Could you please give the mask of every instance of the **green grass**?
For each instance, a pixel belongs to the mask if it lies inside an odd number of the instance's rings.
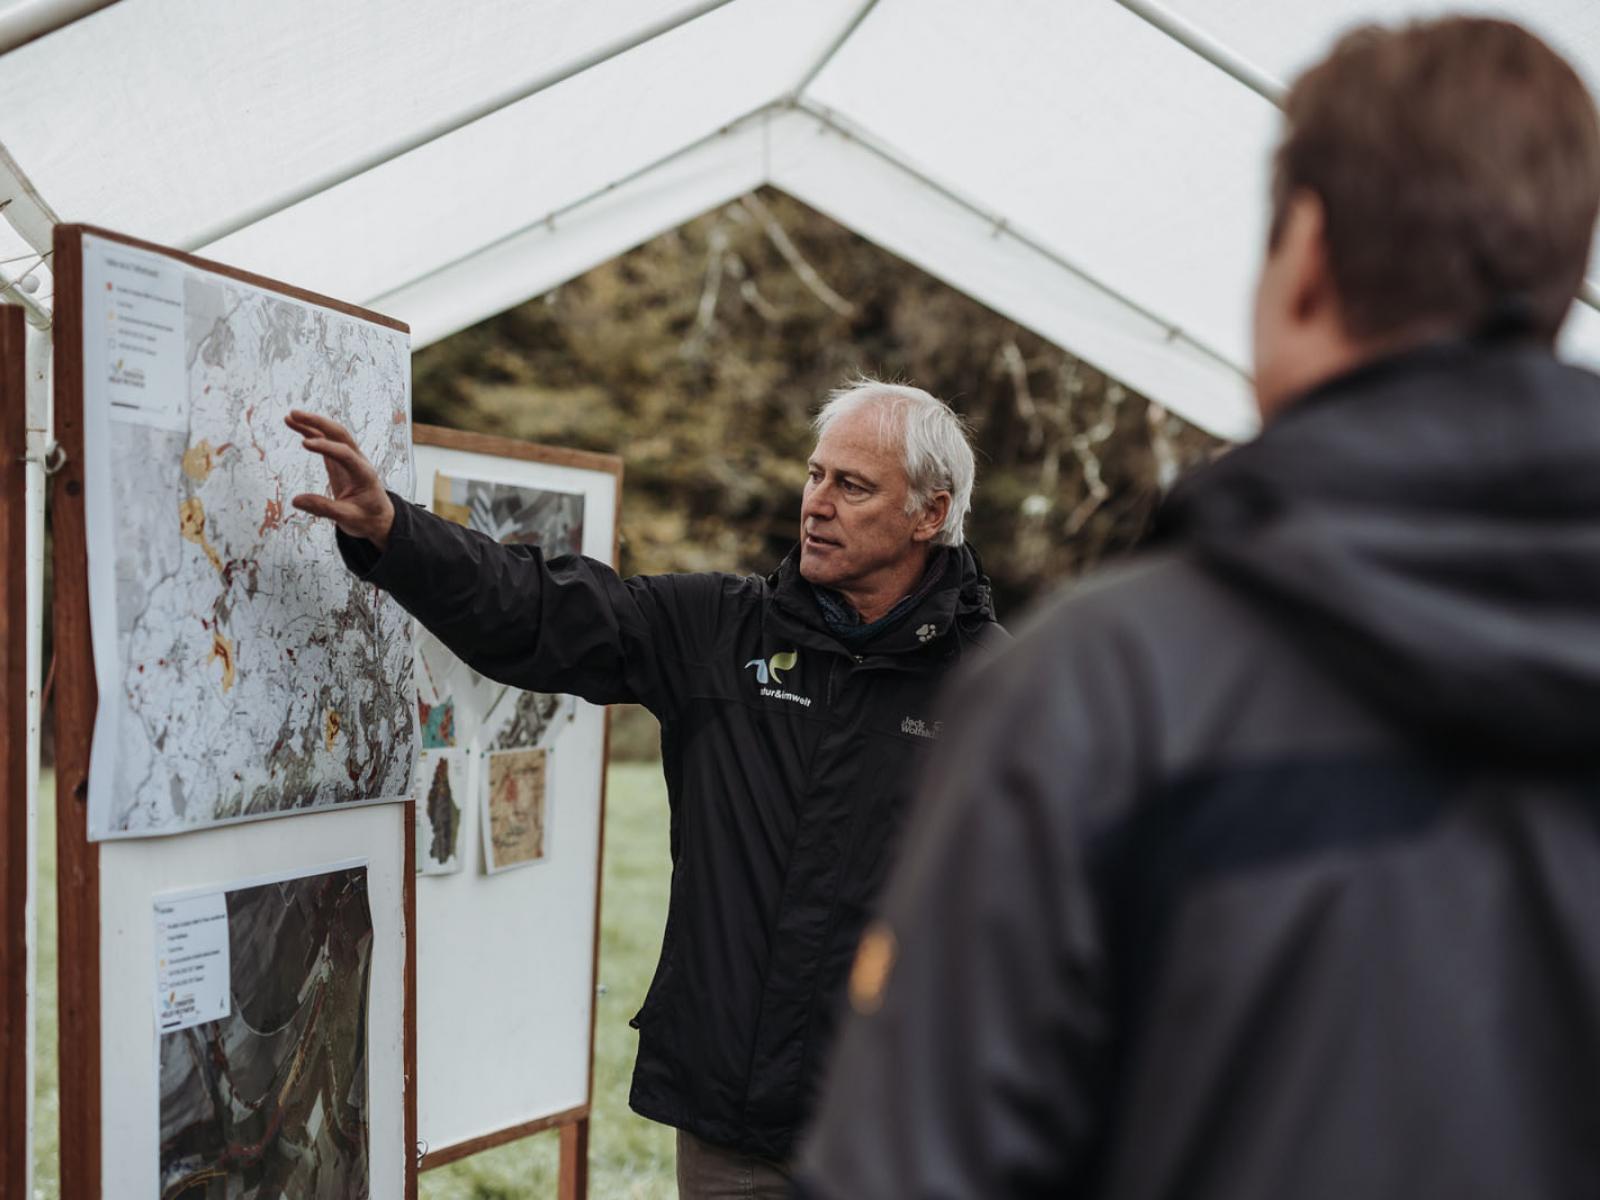
[[[675,1195],[672,1131],[637,1117],[626,1106],[637,1034],[626,1023],[641,1003],[658,955],[668,890],[667,805],[659,764],[619,763],[610,767],[603,884],[600,982],[605,992],[598,997],[594,1091],[590,1141],[590,1194],[608,1200],[671,1200]],[[35,1193],[42,1200],[58,1197],[57,1130],[54,790],[52,777],[47,772],[40,789],[38,1041]],[[422,1175],[419,1189],[422,1200],[542,1200],[555,1196],[559,1135],[554,1131],[500,1147]]]
[[[675,1194],[673,1131],[634,1115],[626,1105],[637,1036],[627,1022],[641,1004],[658,956],[668,894],[667,805],[659,764],[617,763],[610,767],[606,818],[599,981],[606,991],[598,997],[593,1108],[590,1138],[590,1195],[608,1200],[673,1200]],[[423,1200],[542,1200],[556,1195],[558,1134],[550,1131],[423,1174],[419,1191]]]
[[[36,1034],[34,1143],[34,1190],[36,1198],[54,1200],[59,1194],[58,1134],[59,1116],[59,1079],[57,1045],[57,983],[55,785],[53,771],[42,772],[38,792],[37,915]]]

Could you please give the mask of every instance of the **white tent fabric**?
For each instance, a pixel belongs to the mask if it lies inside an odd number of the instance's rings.
[[[1250,291],[1264,236],[1268,156],[1278,127],[1273,92],[1353,22],[1439,13],[1447,6],[1410,0],[1326,0],[1290,6],[1268,0],[1015,0],[1000,6],[953,0],[481,0],[459,7],[428,0],[119,0],[0,0],[0,271],[8,281],[29,270],[43,283],[30,298],[43,316],[49,301],[48,267],[28,258],[47,249],[54,220],[86,221],[187,248],[382,309],[409,321],[422,345],[521,301],[751,188],[770,182],[1081,356],[1205,428],[1237,439],[1255,428],[1248,384]],[[1486,7],[1526,22],[1600,80],[1600,10],[1589,0],[1523,0]],[[1600,311],[1579,304],[1562,340],[1569,355],[1600,363]]]

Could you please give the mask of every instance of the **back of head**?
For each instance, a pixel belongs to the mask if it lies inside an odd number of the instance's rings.
[[[1454,18],[1349,34],[1292,86],[1275,171],[1273,248],[1258,292],[1280,338],[1259,360],[1278,372],[1269,391],[1294,415],[1182,487],[1168,504],[1165,520],[1192,531],[1200,559],[1291,634],[1294,644],[1412,741],[1519,761],[1600,761],[1589,714],[1600,698],[1600,590],[1600,377],[1557,361],[1549,348],[1582,281],[1600,198],[1600,119],[1578,75],[1544,43],[1514,24],[1478,18]],[[1330,373],[1305,379],[1304,364],[1332,344]],[[1282,385],[1299,370],[1299,391]]]
[[[1506,322],[1547,341],[1553,339],[1582,281],[1600,201],[1600,123],[1583,83],[1569,65],[1537,37],[1513,23],[1483,18],[1455,17],[1389,29],[1365,26],[1343,37],[1326,58],[1297,79],[1286,100],[1286,134],[1275,159],[1272,240],[1276,244],[1293,196],[1310,191],[1324,206],[1327,255],[1346,330],[1356,340],[1382,340],[1414,330],[1468,333]]]

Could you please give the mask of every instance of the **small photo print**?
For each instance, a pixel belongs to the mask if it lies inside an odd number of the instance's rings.
[[[453,874],[461,869],[460,851],[463,808],[467,798],[468,752],[460,749],[431,749],[419,753],[414,791],[416,830],[416,872],[423,875]]]
[[[550,752],[539,747],[491,752],[485,758],[482,816],[486,869],[491,874],[514,867],[530,864],[546,857],[546,787]]]

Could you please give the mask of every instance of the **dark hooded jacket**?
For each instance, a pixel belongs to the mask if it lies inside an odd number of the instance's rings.
[[[794,553],[768,578],[710,574],[641,576],[624,580],[603,563],[574,555],[545,559],[534,546],[504,546],[396,499],[396,519],[386,552],[340,537],[349,566],[390,593],[465,662],[491,678],[525,689],[574,694],[597,704],[641,703],[659,719],[671,814],[672,886],[661,960],[635,1024],[641,1035],[630,1104],[640,1114],[749,1153],[784,1159],[807,1114],[864,914],[877,896],[917,761],[939,734],[932,703],[940,678],[973,648],[1003,639],[977,558],[970,549],[940,548],[939,579],[892,628],[849,650],[831,633]]]
[[[1600,1197],[1600,379],[1524,344],[1459,343],[1429,347],[1372,365],[1322,387],[1171,496],[1154,549],[1061,601],[963,691],[957,735],[941,747],[878,924],[869,934],[818,1123],[803,1159],[806,1196],[836,1200],[1095,1196],[1120,1200],[1485,1200]]]

